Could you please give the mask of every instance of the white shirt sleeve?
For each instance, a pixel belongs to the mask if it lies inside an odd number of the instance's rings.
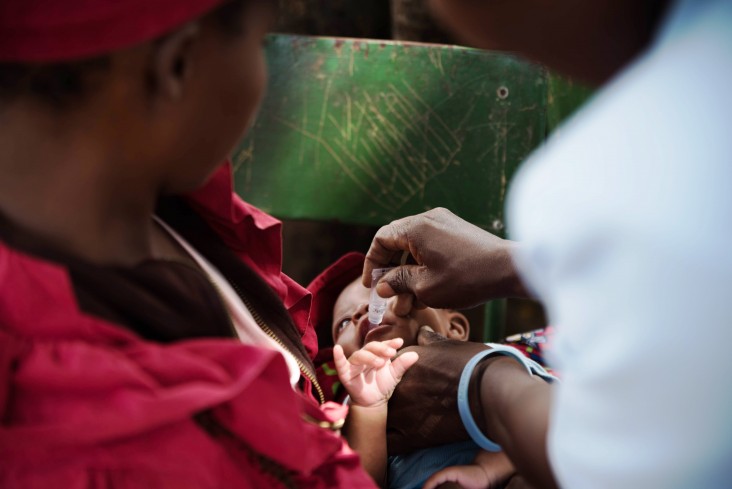
[[[510,234],[524,245],[516,259],[525,281],[541,298],[557,331],[553,362],[562,379],[553,402],[548,447],[552,467],[563,488],[718,488],[732,485],[732,199],[732,10],[732,1],[704,0],[705,8],[604,91],[521,171],[509,199]]]

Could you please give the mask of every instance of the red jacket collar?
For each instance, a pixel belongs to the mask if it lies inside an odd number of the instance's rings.
[[[233,177],[231,164],[227,162],[215,172],[205,185],[187,196],[187,200],[223,240],[227,246],[235,252],[239,258],[258,273],[278,295],[290,313],[302,336],[303,343],[311,358],[316,357],[318,346],[315,330],[309,319],[311,302],[311,295],[308,291],[282,272],[282,225],[280,221],[242,200],[233,190]]]
[[[303,343],[311,358],[317,354],[317,339],[313,328],[308,324],[311,299],[310,293],[282,272],[281,222],[241,200],[233,191],[233,182],[230,164],[224,164],[203,187],[187,196],[187,200],[232,250],[264,279],[285,304],[302,336]],[[67,271],[61,266],[20,252],[0,242],[0,283],[7,284],[0,298],[0,326],[29,334],[52,337],[80,337],[97,338],[98,329],[85,327],[87,321],[78,309]],[[101,337],[107,338],[134,337],[132,333],[111,326]]]
[[[200,340],[161,345],[142,340],[132,333],[79,311],[66,268],[16,250],[0,242],[0,283],[4,284],[0,300],[0,416],[8,422],[0,428],[0,473],[29,463],[29,475],[40,466],[46,470],[56,455],[68,455],[74,461],[65,472],[103,465],[96,449],[113,464],[153,442],[152,438],[171,426],[177,438],[164,443],[182,445],[190,452],[225,453],[201,446],[200,430],[189,421],[193,414],[210,409],[224,428],[251,448],[307,479],[307,487],[324,487],[326,478],[343,487],[371,487],[368,478],[358,465],[356,456],[339,438],[318,427],[343,418],[343,409],[321,410],[289,389],[285,364],[277,354],[226,340]],[[231,171],[228,165],[217,172],[208,184],[190,196],[190,202],[238,255],[262,275],[285,302],[304,335],[303,340],[311,353],[317,346],[314,332],[307,325],[310,295],[281,272],[280,222],[236,198],[231,191]],[[219,466],[198,464],[201,477],[211,476]],[[140,447],[110,451],[122,440]],[[166,462],[164,449],[155,460]]]

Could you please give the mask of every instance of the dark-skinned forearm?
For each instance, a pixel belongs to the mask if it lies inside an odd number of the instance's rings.
[[[473,387],[470,397],[480,402],[471,402],[473,414],[486,435],[502,447],[520,473],[530,482],[538,488],[556,488],[557,486],[549,464],[547,450],[547,436],[552,386],[538,377],[528,375],[525,368],[511,358],[494,358],[483,362],[476,370],[473,377]]]
[[[506,240],[505,242],[506,246],[504,251],[505,255],[504,259],[505,267],[501,284],[504,292],[502,296],[507,298],[530,299],[532,297],[522,280],[515,264],[514,257],[521,244]]]

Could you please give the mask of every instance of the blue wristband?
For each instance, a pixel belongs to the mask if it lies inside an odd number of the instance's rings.
[[[527,368],[528,374],[534,374],[520,353],[516,352],[511,349],[494,344],[493,348],[482,351],[477,354],[467,363],[462,372],[458,389],[458,410],[463,424],[467,432],[473,441],[482,449],[491,452],[497,452],[501,451],[501,447],[497,444],[486,437],[477,425],[471,413],[468,398],[468,390],[472,373],[479,362],[491,356],[503,355],[512,357]]]

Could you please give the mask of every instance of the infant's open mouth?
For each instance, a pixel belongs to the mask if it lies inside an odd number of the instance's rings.
[[[372,341],[382,341],[388,338],[376,338],[395,325],[385,323],[377,324],[373,324],[369,323],[368,328],[364,337],[364,345]]]

